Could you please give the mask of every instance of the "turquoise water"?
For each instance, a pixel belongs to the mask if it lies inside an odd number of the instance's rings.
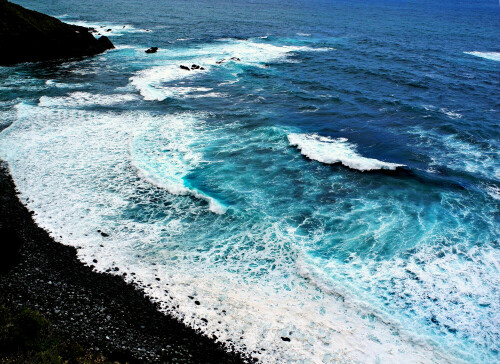
[[[67,22],[91,26],[110,37],[117,49],[80,61],[0,68],[0,108],[2,124],[11,125],[0,134],[0,156],[8,161],[23,202],[35,212],[36,221],[62,243],[77,246],[80,258],[102,272],[113,268],[140,286],[168,312],[224,342],[268,362],[497,362],[499,342],[500,142],[499,114],[500,8],[495,2],[387,2],[301,1],[226,2],[200,1],[81,3],[21,1],[22,5],[54,15]],[[182,71],[179,65],[200,64],[205,70]],[[161,48],[156,54],[143,53],[150,45]]]

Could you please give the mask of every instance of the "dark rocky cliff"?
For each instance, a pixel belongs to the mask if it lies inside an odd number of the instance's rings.
[[[64,23],[55,18],[35,11],[29,10],[5,0],[0,0],[0,65],[10,65],[21,62],[28,62],[87,56],[98,54],[114,47],[110,40],[104,36],[98,39],[94,38],[87,28]]]

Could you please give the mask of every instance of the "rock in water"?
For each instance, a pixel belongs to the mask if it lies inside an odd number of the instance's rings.
[[[180,65],[180,68],[184,70],[190,71],[190,68],[186,66],[182,65]]]
[[[34,11],[26,9],[16,4],[11,3],[6,0],[0,0],[0,65],[6,66],[22,62],[31,62],[76,57],[96,55],[114,47],[110,40],[106,37],[95,39],[88,28],[67,24],[53,17]]]
[[[113,49],[114,47],[113,43],[109,40],[109,38],[105,36],[101,36],[98,40],[97,38],[97,44],[100,45],[101,48],[105,50],[109,49]]]
[[[158,47],[150,47],[150,48],[145,51],[145,52],[149,54],[154,53],[156,53],[158,51]]]

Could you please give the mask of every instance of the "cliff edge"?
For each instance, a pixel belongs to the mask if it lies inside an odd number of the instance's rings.
[[[34,11],[26,9],[16,4],[11,3],[6,0],[0,0],[0,65],[5,66],[23,62],[31,62],[76,57],[96,55],[114,47],[110,40],[104,36],[98,39],[94,38],[87,28],[64,23],[56,18]]]

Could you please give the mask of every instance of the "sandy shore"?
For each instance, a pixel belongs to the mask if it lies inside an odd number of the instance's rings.
[[[219,344],[158,311],[155,305],[133,286],[124,282],[120,277],[97,273],[76,259],[76,249],[54,242],[46,232],[34,223],[31,214],[18,200],[14,184],[4,162],[0,162],[0,232],[2,236],[0,248],[0,303],[13,308],[26,307],[37,310],[50,320],[55,328],[61,335],[91,349],[99,351],[111,359],[130,362],[237,363],[247,361],[238,354],[228,352]]]

